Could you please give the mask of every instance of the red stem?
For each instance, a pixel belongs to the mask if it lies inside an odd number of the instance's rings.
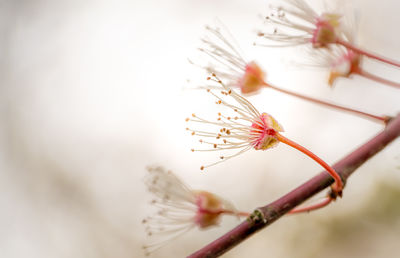
[[[229,210],[222,210],[216,213],[221,214],[230,214],[244,217],[248,217],[250,214],[251,213],[241,211],[237,212],[236,212]]]
[[[341,192],[343,188],[343,183],[341,178],[335,170],[324,161],[316,155],[304,147],[294,142],[289,139],[278,133],[275,134],[277,135],[275,135],[279,141],[288,145],[302,152],[321,165],[334,179],[336,183],[334,190],[339,196],[341,196]]]
[[[277,200],[265,206],[256,209],[247,221],[246,220],[230,231],[194,253],[188,257],[192,258],[209,257],[218,257],[234,247],[255,233],[271,224],[288,212],[309,198],[313,196],[332,184],[334,179],[324,171]],[[390,143],[400,136],[400,113],[389,122],[383,131],[364,144],[335,164],[333,167],[339,174],[345,180],[358,168],[370,158],[378,153]]]
[[[386,123],[388,119],[385,117],[375,115],[360,111],[342,106],[334,104],[303,95],[290,91],[286,90],[270,84],[264,82],[265,86],[277,91],[296,97],[305,100],[318,104],[333,108],[358,115],[368,118],[372,120],[381,122]]]
[[[394,82],[383,78],[370,73],[360,68],[358,68],[354,73],[371,80],[376,82],[390,86],[397,88],[400,88],[400,83]]]
[[[342,39],[338,39],[337,38],[336,43],[341,45],[347,48],[352,50],[357,53],[380,61],[397,67],[400,67],[400,63],[394,60],[389,59],[378,55],[374,53],[368,52],[355,46],[350,43],[346,41],[340,40]]]
[[[322,201],[309,206],[305,207],[296,208],[288,212],[288,214],[295,214],[299,213],[310,212],[310,211],[319,209],[324,207],[331,203],[334,199],[332,197],[328,196],[329,197],[325,197]]]

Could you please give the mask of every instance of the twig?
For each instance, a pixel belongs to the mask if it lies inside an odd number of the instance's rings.
[[[350,49],[357,53],[368,57],[397,67],[400,67],[400,63],[396,61],[379,55],[369,51],[367,51],[357,47],[358,46],[353,45],[349,42],[342,40],[338,39],[337,38],[336,43],[341,45],[347,48],[348,49]]]
[[[271,224],[295,207],[324,189],[329,186],[334,182],[333,178],[325,171],[324,171],[292,191],[275,201],[263,207],[258,208],[252,213],[248,219],[240,224],[235,228],[196,252],[189,256],[189,258],[206,257],[216,257],[221,255],[240,243],[259,230]],[[351,153],[335,164],[333,167],[340,176],[345,183],[347,178],[359,167],[370,158],[386,147],[391,142],[400,136],[400,113],[395,118],[391,119],[386,128],[380,133]]]
[[[268,88],[278,91],[285,94],[311,102],[317,104],[334,109],[347,112],[353,114],[358,115],[362,117],[367,118],[373,121],[375,121],[382,122],[386,124],[388,121],[388,117],[384,116],[375,115],[347,107],[335,104],[315,98],[314,98],[304,95],[291,91],[272,85],[273,84],[264,83],[265,87]],[[361,69],[359,73],[361,76]],[[381,83],[383,83],[382,80]]]

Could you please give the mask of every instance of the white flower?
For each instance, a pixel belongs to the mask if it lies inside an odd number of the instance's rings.
[[[163,167],[148,167],[149,174],[145,177],[145,183],[149,191],[154,195],[154,199],[150,202],[159,210],[155,215],[145,218],[142,222],[148,235],[152,237],[159,237],[158,241],[152,243],[143,247],[146,253],[149,254],[162,246],[168,242],[195,227],[203,229],[218,225],[221,215],[228,214],[240,216],[245,214],[237,211],[231,203],[207,191],[196,190],[192,190],[170,171],[166,171]]]
[[[332,87],[337,78],[341,77],[348,78],[352,76],[350,75],[356,74],[360,71],[361,59],[361,55],[360,55],[351,50],[347,49],[342,46],[337,45],[330,47],[330,49],[320,49],[313,55],[315,60],[315,64],[325,68],[329,70],[328,84]]]
[[[275,119],[270,115],[266,113],[261,113],[246,99],[227,87],[213,74],[213,79],[222,85],[219,90],[207,89],[207,92],[214,96],[218,105],[225,107],[228,114],[219,113],[215,120],[207,120],[192,113],[192,118],[187,118],[186,121],[193,122],[206,125],[204,129],[199,129],[187,128],[192,134],[202,137],[199,142],[209,147],[202,149],[192,149],[192,151],[228,151],[238,149],[239,151],[231,155],[221,155],[220,160],[211,164],[205,166],[201,166],[202,170],[207,167],[211,166],[229,159],[247,151],[253,148],[257,150],[265,150],[277,145],[279,141],[276,137],[278,133],[284,130]]]
[[[230,156],[220,156],[221,160],[200,168],[201,169],[214,165],[236,156],[253,148],[257,150],[266,150],[275,146],[280,142],[288,145],[304,153],[322,166],[335,180],[334,190],[337,195],[341,196],[341,192],[343,188],[343,183],[337,172],[319,157],[304,147],[292,141],[281,134],[283,129],[275,119],[270,115],[266,113],[261,114],[249,101],[224,85],[220,79],[215,75],[211,78],[221,85],[220,97],[210,89],[206,90],[216,98],[216,104],[221,105],[231,111],[232,116],[228,116],[219,112],[217,117],[214,121],[203,119],[192,113],[192,118],[187,118],[186,121],[199,123],[205,125],[205,129],[196,129],[186,128],[195,135],[206,138],[206,140],[200,139],[200,143],[205,144],[210,147],[200,150],[191,149],[194,151],[223,151],[239,149],[239,151]],[[231,103],[224,99],[229,98],[237,103]]]
[[[338,77],[343,77],[347,78],[351,77],[351,75],[359,73],[361,68],[362,55],[361,55],[353,50],[339,44],[333,44],[326,48],[311,49],[307,49],[308,54],[312,63],[311,66],[321,67],[329,70],[328,84],[332,86]],[[344,17],[343,16],[342,23],[346,29],[342,29],[343,35],[343,39],[350,44],[354,44],[356,40],[355,36],[357,31],[356,26],[356,18],[354,13],[350,13]]]
[[[271,32],[259,32],[258,35],[267,39],[278,42],[283,46],[292,46],[311,43],[314,48],[325,47],[329,44],[336,43],[337,38],[342,38],[346,35],[343,31],[342,16],[341,14],[332,12],[326,12],[319,14],[303,0],[284,0],[287,5],[285,6],[271,7],[272,13],[266,17],[266,21],[274,26],[273,31]]]
[[[265,73],[257,63],[253,61],[249,62],[244,59],[239,48],[227,29],[224,29],[221,24],[221,27],[216,27],[206,26],[207,34],[202,40],[204,46],[198,49],[208,56],[210,60],[207,65],[199,66],[205,70],[208,74],[213,73],[217,74],[224,81],[228,87],[240,88],[242,94],[248,94],[258,92],[262,87],[266,86],[264,81]]]

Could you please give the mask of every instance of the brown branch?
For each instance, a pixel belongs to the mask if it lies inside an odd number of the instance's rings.
[[[223,254],[259,230],[266,227],[309,198],[331,185],[334,181],[332,177],[325,171],[319,174],[287,194],[275,201],[254,211],[248,219],[240,224],[235,228],[188,257],[192,258],[203,257],[216,257]],[[345,182],[352,173],[365,162],[384,148],[391,142],[400,136],[400,113],[396,117],[391,120],[383,131],[335,164],[333,167]]]

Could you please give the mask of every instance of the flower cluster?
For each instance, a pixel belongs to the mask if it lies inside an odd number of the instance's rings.
[[[266,73],[256,61],[246,61],[237,45],[227,30],[211,26],[206,26],[207,34],[202,40],[202,47],[198,49],[210,59],[209,64],[199,66],[212,76],[207,78],[207,85],[202,86],[220,108],[215,117],[211,119],[193,114],[186,119],[188,126],[186,130],[199,139],[200,148],[192,148],[191,152],[220,152],[216,161],[200,166],[201,170],[233,158],[249,150],[267,150],[277,146],[280,142],[300,151],[322,166],[332,177],[335,181],[331,186],[332,190],[322,202],[302,208],[294,209],[289,212],[293,214],[322,208],[341,196],[344,185],[341,177],[330,165],[306,148],[282,135],[283,128],[274,117],[267,113],[258,111],[243,95],[258,93],[264,87],[317,104],[354,114],[386,124],[391,119],[386,116],[378,116],[307,96],[278,87],[266,81]],[[338,77],[348,78],[357,74],[381,83],[400,88],[400,84],[368,73],[361,68],[361,60],[365,56],[400,67],[400,63],[367,52],[354,45],[354,31],[347,18],[336,12],[327,12],[317,13],[303,0],[284,0],[285,5],[272,8],[272,13],[265,19],[274,26],[273,32],[258,32],[260,36],[284,46],[293,46],[309,44],[315,66],[323,67],[330,70],[328,83],[331,87]],[[247,212],[238,212],[231,203],[208,191],[190,189],[170,171],[160,167],[150,167],[145,181],[148,191],[155,195],[151,203],[158,209],[157,213],[143,220],[147,234],[152,237],[166,237],[143,247],[148,254],[192,228],[207,229],[219,224],[222,215],[249,216]],[[241,95],[234,90],[240,90]]]
[[[327,84],[332,85],[337,77],[342,77],[349,78],[353,73],[364,77],[370,80],[390,86],[400,88],[400,83],[392,81],[370,73],[361,68],[360,61],[363,56],[400,68],[400,63],[390,59],[362,49],[355,45],[356,24],[354,13],[344,15],[347,9],[342,7],[341,12],[335,11],[323,12],[319,14],[307,4],[305,0],[284,0],[285,4],[277,7],[271,6],[272,11],[270,15],[266,16],[266,22],[274,27],[271,32],[259,31],[258,36],[277,43],[274,45],[267,43],[258,45],[270,46],[290,46],[307,45],[312,46],[312,51],[310,51],[312,58],[317,60],[313,65],[318,65],[318,59],[324,59],[323,67],[330,69],[330,73]]]

